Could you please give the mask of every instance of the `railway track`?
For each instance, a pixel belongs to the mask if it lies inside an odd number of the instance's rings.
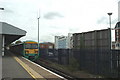
[[[78,79],[71,75],[59,70],[49,66],[47,64],[43,64],[39,61],[34,61],[34,62],[43,67],[59,75],[63,77],[67,80],[78,80]]]

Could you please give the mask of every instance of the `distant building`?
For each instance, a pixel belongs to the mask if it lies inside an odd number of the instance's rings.
[[[73,48],[73,33],[68,33],[68,48],[71,49]]]
[[[120,49],[120,22],[117,22],[117,23],[115,27],[115,40],[116,46],[115,44],[115,49]]]
[[[73,47],[73,40],[72,33],[68,33],[68,36],[55,36],[55,48],[58,49],[72,49]]]
[[[118,21],[120,21],[120,0],[118,3]]]
[[[112,49],[115,49],[116,47],[116,42],[112,42]]]
[[[68,40],[67,42],[68,38],[67,36],[55,36],[55,48],[58,49],[67,49],[68,48],[67,44],[68,46]]]
[[[43,42],[45,43],[40,43],[40,48],[50,49],[54,49],[54,44],[50,42]]]
[[[58,41],[60,36],[55,36],[55,49],[58,49]]]
[[[118,21],[115,26],[115,49],[120,49],[120,0],[118,3]]]

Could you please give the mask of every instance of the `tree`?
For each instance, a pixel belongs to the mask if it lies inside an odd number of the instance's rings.
[[[15,44],[19,44],[23,42],[19,40],[15,42]]]

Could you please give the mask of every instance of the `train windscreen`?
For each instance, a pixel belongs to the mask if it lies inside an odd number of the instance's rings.
[[[37,49],[38,48],[38,44],[25,44],[25,49]]]

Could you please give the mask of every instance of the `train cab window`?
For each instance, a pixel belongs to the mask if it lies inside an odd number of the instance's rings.
[[[36,49],[38,48],[38,44],[32,44],[31,48]]]
[[[25,44],[25,48],[28,49],[32,48],[31,47],[31,44]]]
[[[36,44],[25,44],[25,48],[28,49],[37,49],[38,47],[38,45]]]

